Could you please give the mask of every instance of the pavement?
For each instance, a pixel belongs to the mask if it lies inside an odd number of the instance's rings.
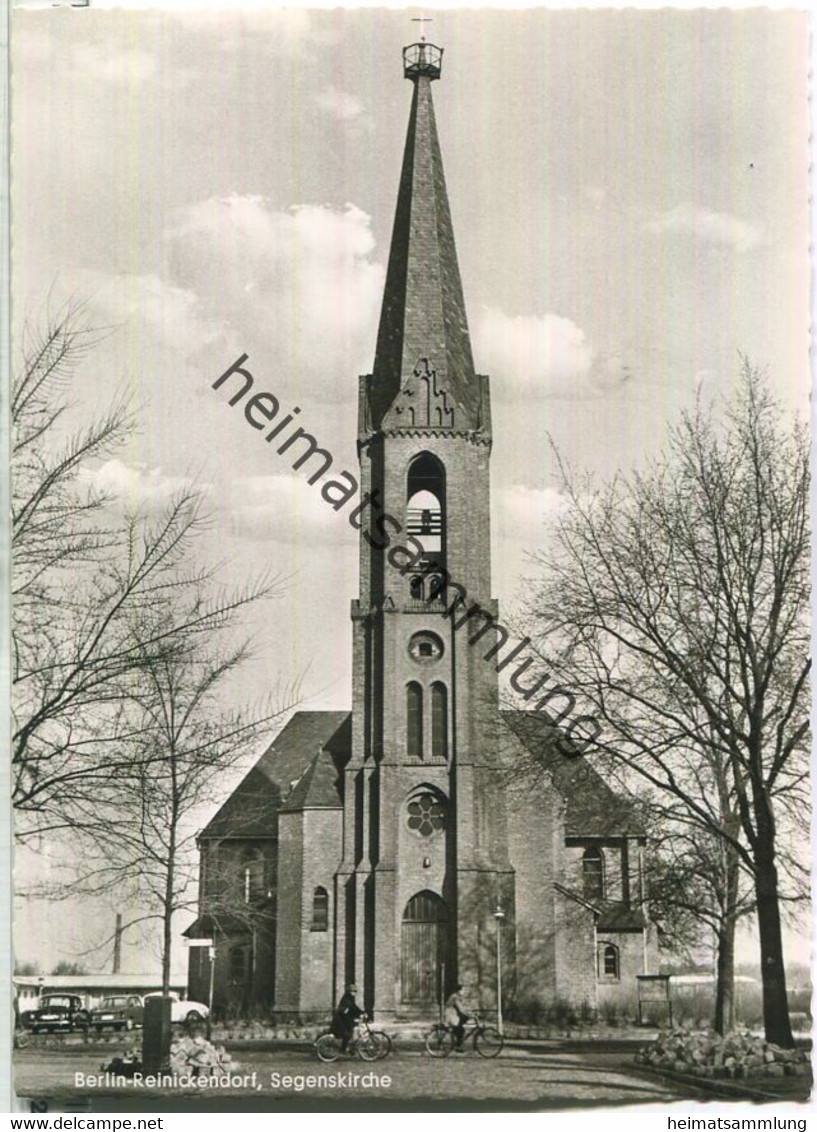
[[[538,1042],[536,1048],[514,1044],[505,1048],[496,1060],[484,1060],[472,1051],[438,1061],[417,1050],[399,1048],[385,1061],[369,1063],[350,1058],[329,1066],[318,1062],[311,1049],[234,1049],[234,1078],[208,1090],[182,1081],[173,1086],[121,1084],[103,1078],[89,1083],[88,1075],[99,1074],[103,1052],[77,1048],[17,1050],[14,1056],[16,1095],[45,1101],[51,1111],[86,1109],[94,1112],[251,1111],[390,1111],[458,1111],[472,1107],[552,1111],[588,1107],[656,1104],[664,1106],[675,1101],[707,1099],[710,1094],[697,1085],[666,1080],[642,1071],[632,1064],[632,1051],[548,1048]]]

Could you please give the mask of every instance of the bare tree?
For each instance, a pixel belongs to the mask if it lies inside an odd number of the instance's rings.
[[[236,690],[229,688],[251,655],[247,640],[235,641],[239,618],[250,606],[276,595],[276,583],[269,582],[211,600],[202,583],[183,578],[180,591],[159,604],[141,610],[131,623],[132,644],[140,663],[126,695],[125,712],[130,721],[128,741],[123,748],[122,767],[114,810],[106,819],[106,838],[73,888],[99,891],[112,885],[128,893],[141,911],[138,919],[156,919],[161,923],[162,985],[166,994],[170,983],[174,915],[195,903],[194,882],[198,865],[196,820],[208,804],[218,799],[223,789],[223,775],[231,773],[252,748],[253,740],[291,708],[294,691],[274,693],[259,710],[225,706]],[[165,632],[172,644],[157,651],[154,644]]]
[[[678,821],[673,810],[659,805],[650,811],[647,836],[650,849],[645,861],[645,886],[651,918],[658,926],[662,949],[690,956],[712,941],[715,946],[715,994],[713,1028],[720,1034],[727,1034],[735,1025],[735,934],[738,921],[754,912],[754,894],[732,846],[695,823],[690,824],[683,813]]]
[[[768,1040],[791,1046],[781,928],[780,823],[796,822],[800,832],[808,828],[809,467],[807,435],[798,422],[789,428],[761,376],[744,359],[739,390],[721,425],[700,405],[673,430],[666,453],[644,475],[620,476],[604,488],[579,480],[560,462],[567,506],[556,523],[549,549],[539,556],[543,579],[529,610],[537,629],[539,652],[550,674],[589,704],[604,730],[587,745],[599,758],[622,764],[652,789],[669,794],[712,835],[727,844],[753,879],[760,939],[765,1029]],[[740,827],[731,830],[705,770],[714,764],[725,768]]]
[[[202,596],[219,568],[190,565],[196,540],[207,523],[196,491],[182,491],[156,515],[136,513],[121,517],[85,474],[90,463],[114,452],[134,426],[122,401],[73,432],[69,426],[71,380],[100,336],[84,322],[82,307],[73,303],[29,341],[24,361],[11,387],[13,540],[12,765],[16,838],[27,842],[74,832],[105,836],[109,801],[117,798],[123,775],[128,773],[140,723],[126,707],[127,698],[146,666],[176,654],[182,639],[219,630],[252,595],[248,592]],[[152,636],[134,637],[135,618],[151,625]],[[161,615],[172,605],[174,616]]]

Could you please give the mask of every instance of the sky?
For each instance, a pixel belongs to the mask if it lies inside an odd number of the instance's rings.
[[[123,501],[158,508],[181,486],[195,480],[205,492],[215,523],[201,554],[225,559],[224,576],[235,580],[269,569],[287,577],[285,597],[256,620],[259,653],[236,692],[253,699],[282,679],[302,678],[303,707],[347,708],[350,697],[350,600],[356,593],[357,550],[349,525],[209,387],[243,353],[260,389],[301,410],[301,420],[342,467],[355,471],[357,377],[371,370],[411,89],[402,77],[400,49],[417,37],[416,12],[370,9],[187,12],[49,9],[16,12],[12,34],[13,316],[18,329],[72,296],[84,301],[91,322],[111,329],[74,378],[74,413],[82,417],[127,390],[141,420],[138,434],[116,457],[86,473]],[[433,92],[477,369],[490,375],[493,406],[492,505],[494,592],[511,617],[560,496],[550,438],[569,460],[605,478],[659,452],[669,424],[699,391],[729,398],[742,351],[763,368],[786,406],[808,412],[808,29],[804,13],[764,10],[536,10],[435,11],[427,37],[445,48],[442,77]],[[34,949],[35,917],[23,908],[20,930]],[[37,944],[49,963],[62,945],[50,937]]]

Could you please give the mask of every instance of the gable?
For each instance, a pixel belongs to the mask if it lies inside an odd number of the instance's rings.
[[[599,837],[644,836],[631,801],[613,790],[585,756],[567,757],[556,747],[559,740],[564,741],[564,734],[541,713],[514,710],[501,712],[507,735],[512,736],[511,747],[516,743],[518,749],[508,751],[509,769],[513,775],[513,760],[521,757],[526,763],[521,772],[522,776],[529,774],[534,784],[539,774],[547,777],[566,802],[565,837]]]
[[[201,832],[200,838],[259,838],[276,836],[277,814],[294,784],[302,777],[320,751],[329,752],[325,757],[329,765],[334,765],[332,756],[341,761],[349,751],[351,743],[351,713],[340,711],[305,711],[296,713],[273,740],[254,766]],[[321,785],[326,780],[322,774]]]

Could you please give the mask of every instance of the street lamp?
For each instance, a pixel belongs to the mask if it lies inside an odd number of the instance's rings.
[[[496,953],[497,975],[496,981],[497,991],[497,1028],[501,1036],[503,1030],[502,1005],[502,982],[501,959],[501,924],[505,917],[505,914],[500,905],[498,903],[494,915],[496,927]]]
[[[214,985],[215,963],[216,957],[215,938],[211,942],[208,950],[209,958],[209,977],[208,1000],[208,1011],[206,1029],[208,1042],[212,1034],[212,1016]]]

